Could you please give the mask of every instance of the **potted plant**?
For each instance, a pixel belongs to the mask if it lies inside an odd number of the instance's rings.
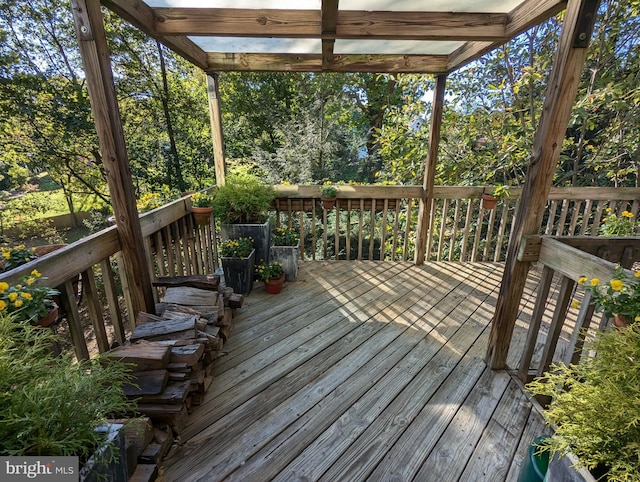
[[[594,305],[597,312],[603,312],[609,318],[613,318],[614,325],[618,327],[623,327],[636,322],[640,321],[640,270],[636,271],[632,278],[625,269],[618,265],[614,270],[614,274],[612,278],[608,283],[604,284],[597,278],[589,279],[585,277],[578,278],[578,284],[585,286],[585,291],[591,293],[591,298],[590,302]]]
[[[256,250],[254,248],[254,242],[252,238],[238,238],[225,241],[221,244],[220,253],[226,286],[233,288],[235,293],[248,294],[251,292],[253,286]]]
[[[258,266],[257,271],[260,279],[264,281],[267,293],[276,294],[280,293],[285,280],[285,276],[282,264],[278,262],[263,263]]]
[[[296,281],[299,261],[299,233],[294,229],[286,227],[281,227],[274,230],[272,237],[273,241],[273,245],[271,248],[271,253],[270,260],[280,262],[283,267],[285,275],[285,280],[291,282]]]
[[[620,330],[598,331],[593,340],[585,344],[586,350],[591,350],[596,354],[575,365],[553,365],[550,371],[526,386],[532,395],[552,397],[552,401],[544,411],[546,422],[555,428],[555,432],[545,442],[543,449],[550,450],[553,460],[558,456],[575,455],[577,468],[584,467],[595,472],[597,479],[605,472],[607,481],[623,481],[640,480],[640,412],[638,405],[640,394],[640,324],[636,323]],[[560,472],[567,470],[576,472],[561,459],[551,461],[548,480],[577,480],[574,478],[565,478]]]
[[[21,278],[21,283],[16,285],[11,286],[5,282],[0,282],[0,312],[7,312],[14,315],[18,321],[34,325],[49,326],[57,320],[58,316],[58,308],[53,298],[60,293],[57,290],[43,286],[36,286],[41,278],[41,274],[37,270],[33,270],[30,275]]]
[[[210,224],[210,218],[213,211],[213,207],[214,196],[208,193],[198,192],[191,196],[192,205],[191,210],[196,224],[202,226]]]
[[[607,216],[603,220],[603,224],[600,226],[599,233],[602,236],[622,237],[629,236],[633,236],[637,233],[638,227],[638,222],[634,220],[634,214],[625,210],[618,216],[613,212],[612,208],[607,208],[605,211]]]
[[[326,181],[321,187],[321,203],[324,210],[329,210],[334,208],[338,190],[336,186],[331,183],[332,182]]]
[[[272,187],[266,184],[256,176],[247,172],[237,172],[228,176],[224,186],[219,187],[213,203],[213,214],[220,221],[221,237],[225,240],[250,237],[254,239],[257,259],[269,260],[270,236],[271,232],[267,214],[271,204],[275,197],[275,192]]]
[[[0,271],[4,272],[27,263],[32,260],[37,258],[38,256],[33,248],[28,248],[23,244],[12,247],[1,247],[0,250],[1,254],[0,263]]]
[[[494,189],[491,194],[488,194],[483,191],[481,199],[482,199],[482,208],[488,210],[494,209],[498,201],[505,198],[510,197],[509,186],[501,185],[497,185]]]
[[[105,440],[104,434],[95,430],[104,425],[108,419],[125,416],[135,412],[136,404],[124,395],[123,385],[132,381],[129,366],[117,361],[107,362],[100,356],[84,361],[75,361],[69,352],[55,357],[50,350],[50,345],[58,339],[50,330],[44,330],[16,321],[16,315],[3,310],[0,314],[0,391],[0,410],[3,415],[0,424],[0,454],[4,456],[77,456],[83,466]],[[120,458],[126,468],[126,455],[122,453]]]

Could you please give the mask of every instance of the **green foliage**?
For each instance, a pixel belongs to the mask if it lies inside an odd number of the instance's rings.
[[[578,456],[580,464],[591,469],[601,464],[609,468],[606,479],[611,482],[624,482],[640,480],[640,363],[640,323],[617,331],[598,332],[594,340],[586,345],[586,351],[593,350],[598,354],[576,365],[553,365],[551,371],[527,385],[529,392],[534,395],[551,396],[553,400],[544,413],[548,424],[558,426],[546,447],[554,453],[565,454],[571,451]]]
[[[600,226],[599,233],[602,236],[615,236],[619,237],[630,236],[634,236],[638,230],[638,222],[633,219],[634,217],[633,213],[625,210],[618,216],[612,212],[612,208],[607,208],[606,212],[607,216],[603,219],[604,223]]]
[[[223,241],[220,247],[220,256],[225,257],[230,257],[245,258],[249,256],[254,248],[254,240],[251,238],[242,238]]]
[[[276,195],[273,188],[254,175],[245,171],[234,173],[228,177],[224,186],[219,187],[213,203],[214,214],[220,222],[229,224],[240,223],[260,223],[265,222],[269,208]]]
[[[7,271],[9,270],[27,263],[32,260],[37,258],[37,256],[32,248],[28,248],[23,244],[11,247],[0,247],[2,258],[0,261],[2,271]]]
[[[329,182],[325,182],[321,187],[320,189],[321,191],[321,195],[326,198],[335,198],[337,195],[338,190],[336,186]]]
[[[281,227],[275,229],[273,233],[272,240],[274,246],[298,246],[299,242],[299,236],[298,231],[292,228],[285,227]]]
[[[510,193],[509,186],[501,185],[497,185],[494,189],[492,193],[492,196],[499,200],[510,197]]]
[[[131,380],[129,367],[119,362],[107,362],[99,358],[76,363],[67,355],[56,357],[52,355],[51,348],[56,339],[51,331],[37,327],[16,324],[12,316],[2,312],[0,316],[0,410],[3,415],[0,421],[0,454],[5,455],[27,455],[80,456],[83,461],[89,457],[104,437],[94,430],[106,422],[107,418],[122,416],[133,412],[136,404],[127,400],[122,391],[123,384]]]
[[[581,277],[578,281],[578,285],[584,285],[586,291],[590,292],[592,297],[591,302],[595,307],[598,312],[604,312],[606,316],[610,318],[614,315],[622,315],[628,318],[632,324],[635,321],[640,321],[640,270],[635,272],[634,278],[630,279],[627,275],[625,270],[620,266],[616,266],[614,275],[605,288],[598,278],[589,279],[585,277]]]
[[[263,262],[256,267],[256,272],[262,281],[266,281],[272,279],[278,278],[284,274],[282,263],[275,261],[274,262],[266,263]]]

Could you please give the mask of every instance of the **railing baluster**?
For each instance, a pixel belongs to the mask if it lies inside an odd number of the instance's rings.
[[[103,281],[105,296],[107,303],[111,322],[114,329],[114,335],[117,342],[121,345],[123,345],[125,341],[125,333],[122,318],[113,271],[111,265],[109,258],[100,261],[100,267]]]
[[[474,199],[468,199],[467,202],[468,202],[467,206],[465,224],[463,234],[462,245],[461,250],[460,261],[467,261],[467,253],[472,216],[474,203]]]
[[[357,258],[360,262],[362,260],[363,244],[363,236],[364,203],[364,199],[360,198],[359,216],[358,243],[358,251]]]
[[[604,201],[598,201],[598,203],[594,217],[594,219],[593,223],[591,227],[591,236],[597,236],[600,228],[600,223],[602,216]]]
[[[375,207],[376,199],[374,198],[370,201],[372,202],[370,213],[371,218],[370,227],[369,250],[369,261],[374,260],[374,255],[375,233],[376,224]]]
[[[565,361],[566,365],[578,363],[580,360],[584,343],[584,333],[590,324],[596,307],[590,303],[591,299],[591,292],[586,291],[583,298],[581,307],[576,321],[576,325],[571,337],[565,356]]]
[[[428,229],[427,241],[426,245],[425,260],[430,260],[431,258],[435,225],[435,221],[437,208],[437,202],[431,202],[430,223]]]
[[[551,235],[553,231],[555,224],[555,218],[557,207],[557,200],[553,200],[550,204],[548,211],[548,216],[547,223],[545,231],[545,235]]]
[[[66,313],[67,320],[72,341],[74,346],[76,357],[79,360],[85,360],[89,359],[89,353],[85,338],[81,320],[77,304],[76,293],[71,281],[67,280],[60,288],[61,293],[60,297],[63,309]]]
[[[149,236],[143,238],[145,256],[147,257],[147,265],[149,273],[150,278],[152,281],[155,277],[155,272],[154,268],[155,262],[154,257],[152,251],[151,240]],[[158,302],[158,297],[156,289],[152,289],[152,295],[154,300],[154,304]]]
[[[583,214],[583,220],[579,234],[579,235],[584,236],[587,232],[587,228],[589,227],[590,223],[589,223],[591,216],[592,204],[592,200],[588,199],[585,203]]]
[[[455,207],[453,223],[451,231],[450,242],[449,255],[448,260],[453,262],[457,235],[458,231],[459,216],[460,210],[460,199],[455,199]]]
[[[444,241],[444,237],[447,226],[446,225],[447,215],[449,207],[449,199],[445,199],[443,205],[441,219],[438,241],[437,257],[437,261],[442,261],[442,257]]]
[[[556,227],[555,236],[563,236],[565,229],[565,223],[568,211],[569,203],[569,199],[564,199],[562,202],[562,207],[560,217],[558,223]]]
[[[347,199],[346,228],[346,236],[345,243],[346,255],[346,259],[348,262],[351,258],[350,252],[351,248],[350,238],[351,234],[351,199]]]
[[[136,326],[132,300],[131,299],[129,287],[129,281],[126,274],[124,258],[121,252],[119,251],[115,254],[117,263],[120,282],[125,300],[125,304],[127,309],[127,314],[129,319],[129,323],[131,330],[134,330]]]
[[[474,262],[478,259],[477,258],[480,242],[481,237],[484,218],[484,209],[480,204],[478,218],[478,223],[476,229],[472,250],[471,261]]]
[[[174,246],[173,238],[170,227],[166,225],[162,230],[163,237],[167,260],[167,264],[169,276],[176,276],[176,269],[173,250]]]
[[[155,251],[155,257],[159,276],[166,276],[165,259],[161,231],[157,231],[153,236]]]
[[[103,353],[109,350],[109,344],[104,323],[104,318],[102,314],[102,308],[97,290],[93,269],[91,268],[82,272],[82,287],[93,329],[97,345],[100,353]]]
[[[501,259],[502,253],[502,246],[504,237],[504,233],[506,229],[506,225],[508,221],[509,207],[509,200],[505,199],[501,217],[499,229],[498,234],[496,240],[496,244],[493,261],[498,263]]]
[[[411,230],[412,221],[413,199],[409,198],[407,203],[406,210],[406,217],[404,237],[403,244],[403,250],[402,261],[408,261],[409,245],[409,237]]]
[[[490,210],[490,215],[487,229],[486,238],[485,244],[483,252],[483,258],[482,258],[485,262],[489,260],[489,254],[493,231],[495,223],[495,219],[497,208]]]
[[[334,209],[335,213],[335,221],[334,244],[334,256],[335,260],[339,260],[340,244],[340,200],[336,200]]]
[[[399,222],[400,208],[401,202],[397,199],[394,214],[394,218],[392,240],[392,248],[391,261],[396,261],[397,247],[397,243],[399,235]]]
[[[386,246],[385,248],[386,240],[387,217],[388,205],[388,199],[384,199],[383,205],[380,241],[381,244],[380,249],[380,260],[384,262],[386,254]]]
[[[567,235],[571,236],[575,236],[575,231],[577,224],[578,219],[581,212],[582,207],[582,202],[579,200],[574,200],[573,205],[572,214]]]

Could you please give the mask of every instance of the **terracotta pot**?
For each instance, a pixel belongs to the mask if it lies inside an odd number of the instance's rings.
[[[265,282],[266,291],[270,294],[279,294],[283,286],[285,278],[284,273],[278,278],[274,278],[270,279]]]
[[[630,318],[626,316],[617,314],[615,314],[613,318],[613,324],[618,328],[624,328],[628,326],[631,322]]]
[[[334,208],[335,206],[336,197],[329,198],[322,196],[321,197],[321,204],[324,210],[330,210]]]
[[[209,224],[211,215],[213,210],[213,207],[191,207],[191,211],[194,217],[196,224],[201,226]]]
[[[33,322],[32,325],[38,325],[44,327],[48,327],[55,323],[58,318],[59,310],[57,306],[56,306],[49,310],[47,315],[36,322]]]
[[[481,204],[483,209],[489,210],[494,209],[497,203],[497,199],[493,196],[488,194],[482,194],[482,200]]]

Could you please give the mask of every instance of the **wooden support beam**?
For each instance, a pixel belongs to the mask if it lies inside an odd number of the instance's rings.
[[[225,165],[224,142],[219,96],[219,77],[217,72],[209,72],[207,75],[207,82],[208,98],[211,128],[215,167],[216,181],[217,186],[223,186],[225,183]]]
[[[486,358],[492,369],[506,369],[506,360],[530,263],[517,259],[521,242],[524,236],[538,233],[568,123],[587,53],[585,47],[577,48],[573,46],[576,33],[581,22],[581,17],[588,14],[595,15],[599,3],[588,0],[569,0],[554,66],[549,78],[542,116],[534,140],[531,159],[514,223],[514,228],[507,254],[506,264],[491,328],[490,338]],[[587,4],[592,9],[591,13],[583,9]]]
[[[126,273],[130,283],[129,287],[134,311],[150,311],[154,307],[151,282],[144,252],[144,244],[136,204],[136,200],[115,89],[99,0],[72,0],[71,5],[88,87],[94,119],[100,143],[103,163],[106,171],[111,200],[114,211],[121,248],[126,264]]]
[[[431,208],[433,201],[435,174],[440,136],[446,81],[446,75],[437,75],[433,96],[433,101],[428,155],[425,164],[425,168],[423,184],[423,194],[420,200],[418,219],[418,225],[416,235],[416,244],[414,260],[416,265],[420,265],[424,264],[428,230],[431,224]]]
[[[323,70],[328,70],[333,63],[333,55],[335,43],[333,36],[335,36],[337,26],[338,14],[338,6],[339,0],[322,0],[321,11],[321,32],[323,37],[322,44],[322,66]]]

